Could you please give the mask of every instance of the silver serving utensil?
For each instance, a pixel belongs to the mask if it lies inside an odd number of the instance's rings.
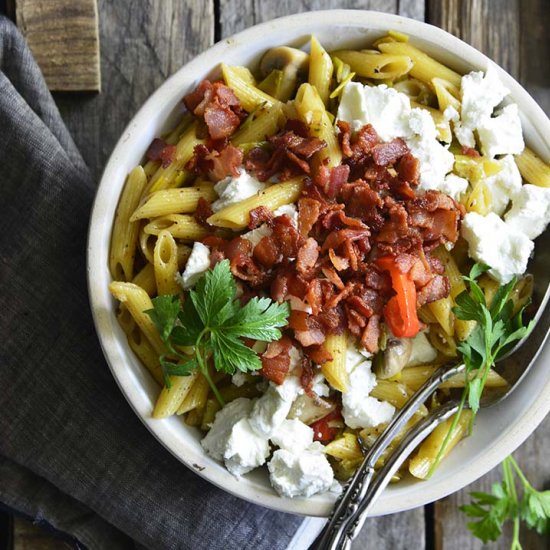
[[[362,463],[337,501],[315,550],[326,550],[349,549],[353,540],[361,529],[373,504],[406,458],[437,426],[458,412],[459,400],[450,400],[432,411],[409,431],[378,472],[374,471],[374,466],[382,454],[418,409],[436,390],[442,383],[463,372],[466,367],[462,364],[452,366],[441,366],[410,399],[407,403],[391,421],[372,447],[368,450]],[[544,247],[530,266],[534,274],[533,303],[539,304],[534,318],[535,327],[529,336],[519,341],[498,363],[496,370],[510,383],[504,391],[484,392],[480,406],[484,408],[494,405],[504,399],[515,389],[534,363],[548,336],[550,328],[550,308],[546,307],[550,297],[550,285],[548,281],[547,256],[550,252],[550,247]],[[550,240],[550,235],[545,240]]]

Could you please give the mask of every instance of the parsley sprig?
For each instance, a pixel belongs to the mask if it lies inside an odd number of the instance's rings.
[[[486,301],[485,295],[478,283],[479,277],[491,268],[485,264],[475,263],[468,276],[463,277],[468,289],[459,294],[455,300],[457,306],[452,309],[458,319],[477,322],[475,327],[465,341],[459,343],[457,349],[461,352],[465,366],[465,384],[458,410],[429,473],[431,475],[439,463],[454,432],[466,403],[473,412],[470,426],[470,430],[480,406],[480,401],[490,370],[498,359],[511,349],[513,343],[528,335],[534,326],[534,320],[524,327],[522,316],[527,303],[516,312],[511,298],[513,290],[517,283],[517,278],[513,277],[508,283],[499,287],[489,305]]]
[[[267,342],[282,338],[279,328],[286,326],[289,313],[289,304],[279,304],[268,298],[254,297],[243,306],[237,298],[237,289],[228,260],[223,260],[203,275],[185,297],[182,304],[179,296],[160,296],[153,299],[154,308],[147,311],[168,351],[159,357],[165,384],[170,389],[170,375],[187,376],[197,369],[204,375],[220,404],[224,402],[209,373],[208,362],[211,356],[216,370],[232,375],[238,370],[244,372],[258,370],[263,366],[256,352],[246,345],[242,337]],[[192,354],[186,354],[181,348],[192,347]]]
[[[529,529],[534,529],[540,534],[546,533],[550,526],[550,491],[538,491],[531,485],[513,457],[509,456],[502,463],[503,479],[501,483],[493,484],[491,493],[477,492],[472,492],[473,502],[460,508],[467,516],[477,520],[467,524],[468,529],[478,538],[485,543],[489,541],[496,541],[502,533],[503,525],[510,519],[513,523],[513,538],[510,550],[522,550],[519,540],[520,524],[522,519]],[[519,479],[522,496],[518,497],[517,484]]]

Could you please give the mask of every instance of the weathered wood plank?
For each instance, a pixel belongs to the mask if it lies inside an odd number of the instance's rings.
[[[550,114],[550,69],[546,63],[550,50],[545,30],[550,23],[550,15],[546,0],[520,2],[516,0],[428,0],[429,22],[444,28],[485,53],[523,83],[545,109]],[[466,527],[466,519],[457,508],[470,500],[468,493],[475,490],[489,491],[492,483],[502,480],[499,467],[465,489],[435,504],[435,546],[437,550],[452,550],[481,549],[483,545],[471,536]],[[536,486],[548,488],[550,481],[550,473],[545,466],[544,457],[550,453],[550,420],[547,419],[514,455],[528,476]],[[549,547],[550,539],[540,537],[531,532],[525,532],[522,536],[523,547],[535,550]],[[498,542],[498,548],[510,547],[511,533],[509,528]]]
[[[77,97],[67,94],[54,94],[63,117],[94,177],[98,179],[108,156],[127,123],[151,93],[169,76],[183,64],[211,45],[214,38],[214,10],[212,1],[166,0],[159,2],[152,0],[120,0],[116,2],[98,0],[100,25],[101,55],[101,67],[103,78],[103,92],[98,95],[84,95]]]
[[[41,69],[50,90],[63,91],[99,91],[101,87],[101,78],[99,62],[99,46],[97,0],[51,0],[47,3],[40,0],[16,0],[16,23],[26,38],[36,60]]]

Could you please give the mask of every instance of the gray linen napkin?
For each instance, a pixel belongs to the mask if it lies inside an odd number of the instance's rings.
[[[162,448],[135,416],[118,389],[104,361],[92,323],[87,297],[85,274],[86,231],[94,189],[87,168],[66,129],[36,65],[20,33],[6,18],[0,18],[0,349],[0,502],[74,536],[90,550],[134,548],[134,541],[150,549],[285,549],[302,519],[268,510],[230,496],[199,478]]]

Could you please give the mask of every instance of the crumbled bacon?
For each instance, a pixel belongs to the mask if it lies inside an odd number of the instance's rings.
[[[305,242],[299,249],[297,255],[296,268],[298,272],[304,274],[310,271],[315,265],[319,256],[319,246],[316,240],[310,237]]]
[[[311,359],[307,357],[303,357],[301,364],[302,369],[300,377],[300,383],[306,394],[310,397],[314,397],[313,388],[313,380],[315,375],[315,371]]]
[[[461,149],[462,154],[465,155],[469,156],[473,158],[476,158],[481,156],[479,152],[474,148],[473,148],[466,146],[462,146]]]
[[[197,144],[194,149],[193,156],[184,167],[195,174],[208,177],[212,181],[217,182],[228,176],[239,177],[239,168],[243,160],[243,155],[241,150],[231,144],[225,145],[218,149],[212,144],[211,148],[203,144]]]
[[[210,216],[214,214],[212,210],[211,205],[207,200],[202,197],[200,197],[197,204],[197,207],[194,214],[195,220],[200,224],[206,227],[211,227],[207,221]]]
[[[292,341],[287,336],[283,336],[280,340],[270,342],[266,350],[261,356],[262,368],[259,372],[267,379],[279,385],[283,383],[290,367],[290,350],[292,346]]]
[[[262,224],[271,222],[273,218],[273,214],[271,210],[264,206],[260,206],[250,211],[249,216],[250,216],[250,220],[248,224],[248,229],[254,229],[258,227]]]
[[[434,275],[427,284],[420,289],[417,293],[417,304],[419,307],[425,304],[433,302],[446,297],[450,291],[450,284],[447,277],[440,275]]]
[[[307,127],[301,121],[289,120],[284,130],[278,134],[267,138],[271,147],[270,153],[258,148],[252,149],[247,156],[245,165],[248,170],[252,171],[260,181],[265,181],[277,174],[280,180],[283,181],[300,174],[307,174],[311,172],[310,161],[315,154],[326,146],[325,142],[315,137],[309,137]]]
[[[309,348],[305,348],[304,352],[315,364],[320,365],[332,360],[333,358],[331,354],[322,344],[318,346],[310,346]]]
[[[373,147],[372,154],[373,159],[376,165],[381,166],[386,166],[395,164],[397,160],[401,159],[405,155],[410,151],[403,140],[399,138],[396,138],[390,142],[377,144]]]
[[[185,96],[183,100],[187,108],[196,116],[204,118],[210,137],[215,140],[229,137],[238,127],[241,121],[246,115],[233,91],[222,82],[218,81],[213,83],[207,80],[203,80],[195,90],[189,94]]]
[[[155,138],[150,145],[146,153],[146,157],[150,160],[155,161],[162,161],[162,166],[165,168],[169,166],[173,161],[175,157],[176,149],[175,145],[168,145],[164,140],[159,138]]]

